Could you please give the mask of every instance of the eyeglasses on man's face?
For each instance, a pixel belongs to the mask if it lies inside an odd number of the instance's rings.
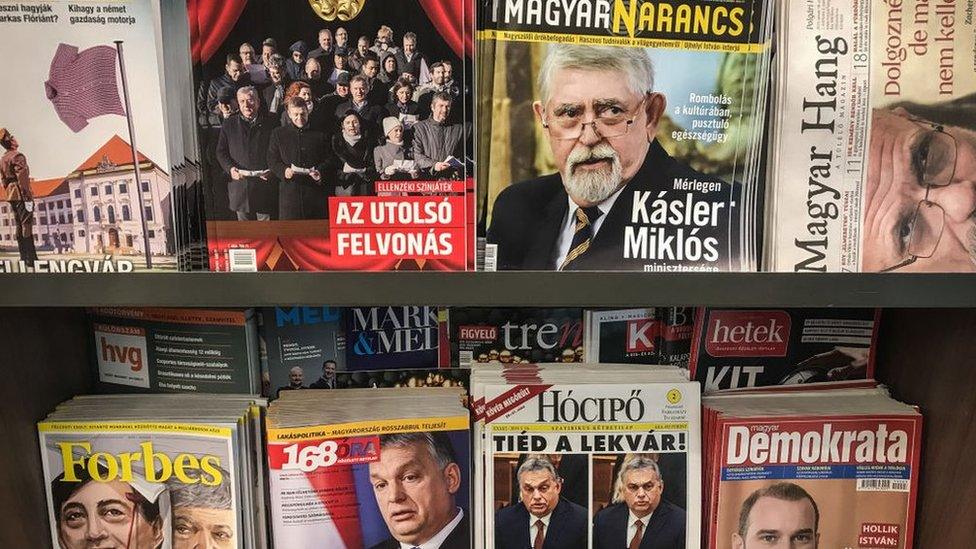
[[[946,187],[952,183],[956,168],[957,144],[953,136],[945,132],[943,126],[913,117],[907,118],[921,127],[919,134],[913,141],[910,153],[910,168],[916,179],[918,185],[926,189],[923,198],[919,200],[910,216],[900,223],[898,238],[902,259],[894,265],[884,268],[879,272],[890,272],[910,265],[918,260],[932,257],[937,249],[945,227],[945,212],[941,205],[928,199],[933,187]]]
[[[594,102],[593,107],[595,114],[592,121],[584,122],[585,114],[587,109],[582,105],[559,105],[554,108],[551,116],[544,116],[542,124],[549,132],[553,138],[561,140],[575,140],[580,138],[584,132],[586,127],[592,125],[594,131],[601,137],[607,139],[619,137],[626,135],[640,114],[646,101],[646,95],[635,109],[629,109],[620,102],[613,100]]]

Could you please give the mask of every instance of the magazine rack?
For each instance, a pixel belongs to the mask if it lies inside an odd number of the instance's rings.
[[[46,506],[35,424],[61,401],[91,390],[90,342],[83,305],[186,306],[243,306],[312,304],[345,305],[425,304],[495,306],[647,306],[656,305],[885,307],[879,340],[878,379],[889,385],[894,397],[919,405],[925,417],[922,462],[915,548],[961,548],[973,546],[968,526],[976,522],[976,472],[968,457],[976,451],[976,368],[971,367],[976,350],[976,277],[969,275],[853,275],[594,273],[298,273],[244,274],[176,273],[124,275],[4,275],[0,302],[0,344],[6,376],[0,388],[0,429],[5,447],[0,452],[0,547],[50,547]]]

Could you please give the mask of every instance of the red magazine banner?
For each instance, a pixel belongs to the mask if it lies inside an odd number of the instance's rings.
[[[918,419],[910,416],[863,419],[852,419],[825,417],[814,420],[776,420],[764,419],[760,421],[730,420],[726,422],[722,438],[722,466],[807,465],[876,464],[912,464],[918,435]]]
[[[355,271],[412,270],[461,271],[474,269],[475,249],[474,180],[462,181],[384,181],[376,183],[379,196],[329,197],[329,220],[268,221],[264,222],[215,221],[207,222],[211,271]]]
[[[379,437],[375,436],[346,438],[302,440],[291,443],[274,442],[267,444],[268,459],[271,470],[297,470],[308,473],[324,467],[370,462],[379,460]]]

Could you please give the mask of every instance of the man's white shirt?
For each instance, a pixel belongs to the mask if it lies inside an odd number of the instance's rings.
[[[457,513],[453,520],[440,530],[437,534],[427,541],[421,544],[412,544],[400,542],[400,549],[439,549],[440,547],[461,521],[464,515],[462,508],[457,508]]]
[[[556,269],[560,266],[569,253],[575,231],[575,226],[576,222],[575,213],[579,206],[575,203],[571,197],[567,196],[568,206],[568,210],[561,229],[559,235],[556,248],[558,252],[555,263]],[[613,205],[625,187],[626,185],[618,190],[597,206],[603,214],[595,221],[591,222],[592,237],[595,237]]]
[[[643,517],[639,518],[630,511],[628,512],[628,522],[626,542],[629,545],[637,531],[636,521],[640,520],[643,524],[641,541],[646,533],[649,521],[653,513],[647,515]]]
[[[543,540],[548,533],[552,512],[542,517],[536,517],[535,515],[529,514],[529,536],[530,546],[532,545],[539,529],[535,526],[537,521],[541,520],[543,523]]]

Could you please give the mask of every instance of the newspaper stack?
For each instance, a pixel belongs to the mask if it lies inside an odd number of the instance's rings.
[[[655,547],[698,548],[700,525],[700,401],[698,384],[688,381],[687,372],[672,366],[589,364],[487,365],[472,372],[472,402],[474,411],[475,499],[475,538],[477,547],[517,548],[546,546],[589,548],[637,546],[644,539],[657,541]],[[641,522],[639,528],[627,518],[634,515]]]
[[[47,490],[52,546],[69,547],[107,546],[146,549],[211,546],[246,548],[267,548],[267,532],[261,426],[264,401],[248,395],[165,395],[128,395],[80,396],[61,404],[38,425],[42,463]]]
[[[764,265],[768,270],[804,272],[973,271],[972,217],[976,204],[972,190],[973,131],[976,126],[971,107],[976,84],[972,53],[976,44],[972,3],[907,0],[896,5],[858,0],[841,0],[812,4],[798,0],[777,3],[777,76],[769,160],[770,180]]]
[[[748,547],[763,545],[774,539],[789,540],[797,546],[884,548],[912,548],[921,441],[922,417],[915,407],[892,400],[882,387],[828,389],[821,383],[814,392],[785,388],[748,389],[704,398],[704,436],[711,443],[705,447],[705,507],[710,512],[705,531],[708,548]]]
[[[811,308],[805,309],[721,309],[701,308],[697,314],[690,367],[692,378],[701,382],[705,394],[723,390],[764,386],[838,382],[872,378],[874,373],[875,346],[880,316],[879,309]]]
[[[270,499],[274,547],[349,549],[437,546],[443,549],[470,548],[470,440],[468,412],[462,401],[462,388],[413,388],[408,389],[349,389],[332,393],[321,390],[285,391],[269,407],[267,422],[267,449],[270,468]]]

